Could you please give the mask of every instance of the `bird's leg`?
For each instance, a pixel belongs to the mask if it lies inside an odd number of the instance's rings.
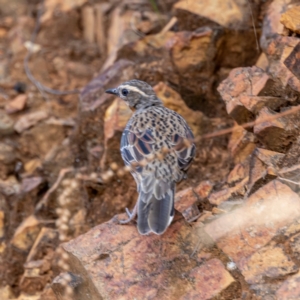
[[[123,220],[119,220],[119,223],[122,224],[126,224],[133,220],[136,217],[137,213],[137,204],[136,204],[133,210],[132,211],[131,213],[128,208],[126,208],[126,212],[128,216],[128,219]]]

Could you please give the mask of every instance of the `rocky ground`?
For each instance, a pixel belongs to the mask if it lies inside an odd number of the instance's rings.
[[[300,98],[300,8],[298,0],[224,0],[204,1],[174,0],[125,0],[121,1],[53,0],[38,1],[30,0],[0,1],[0,299],[79,299],[281,299],[300,299],[300,200],[299,196]],[[116,220],[125,217],[124,209],[133,207],[137,198],[135,182],[124,167],[119,151],[120,136],[131,112],[121,100],[103,92],[130,78],[145,80],[151,84],[166,106],[177,111],[187,120],[195,135],[198,153],[188,173],[188,179],[178,184],[176,198],[176,217],[167,232],[161,236],[139,236],[134,223],[122,226]]]

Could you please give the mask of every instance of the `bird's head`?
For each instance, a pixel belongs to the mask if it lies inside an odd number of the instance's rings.
[[[118,96],[125,101],[128,106],[133,110],[137,110],[143,108],[151,106],[163,105],[162,101],[157,97],[154,91],[151,86],[147,83],[139,80],[134,79],[123,83],[116,88],[106,90],[106,93],[112,94]]]

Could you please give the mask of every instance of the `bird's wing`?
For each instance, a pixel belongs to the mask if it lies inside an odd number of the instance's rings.
[[[167,228],[171,222],[174,216],[174,206],[175,182],[174,178],[182,179],[181,174],[169,174],[169,176],[157,176],[157,170],[162,169],[168,170],[168,166],[157,158],[147,164],[139,165],[135,165],[151,154],[155,154],[155,147],[156,141],[150,128],[143,131],[132,130],[129,125],[123,132],[121,143],[121,155],[126,165],[132,166],[132,173],[137,183],[139,195],[138,204],[138,229],[141,234],[146,234],[152,231],[157,234],[162,234]],[[175,134],[169,138],[169,144],[174,150],[176,154],[179,169],[183,171],[187,170],[194,156],[195,150],[195,146],[193,143],[187,144],[186,140],[193,141],[193,134],[186,124],[186,133],[184,137]],[[170,168],[171,171],[177,169],[174,173],[182,173],[177,168]],[[169,155],[174,155],[173,150]]]
[[[196,148],[194,142],[194,137],[192,132],[188,125],[187,125],[185,121],[184,122],[184,128],[185,136],[179,136],[176,132],[172,137],[171,143],[172,147],[175,151],[177,158],[179,168],[183,171],[187,171],[195,155]]]

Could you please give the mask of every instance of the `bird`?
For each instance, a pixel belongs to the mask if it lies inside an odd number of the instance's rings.
[[[174,111],[165,107],[161,99],[158,98],[151,85],[141,80],[133,79],[119,85],[118,87],[106,90],[106,93],[115,95],[124,100],[125,102],[133,112],[122,134],[120,149],[122,158],[126,166],[130,167],[130,171],[136,182],[139,195],[135,207],[131,213],[127,208],[128,219],[124,220],[120,220],[120,224],[127,224],[137,216],[137,226],[138,232],[142,235],[147,235],[151,233],[159,235],[163,234],[171,223],[174,216],[174,200],[176,187],[176,183],[186,178],[186,173],[192,162],[195,155],[196,148],[192,131],[183,117]]]

